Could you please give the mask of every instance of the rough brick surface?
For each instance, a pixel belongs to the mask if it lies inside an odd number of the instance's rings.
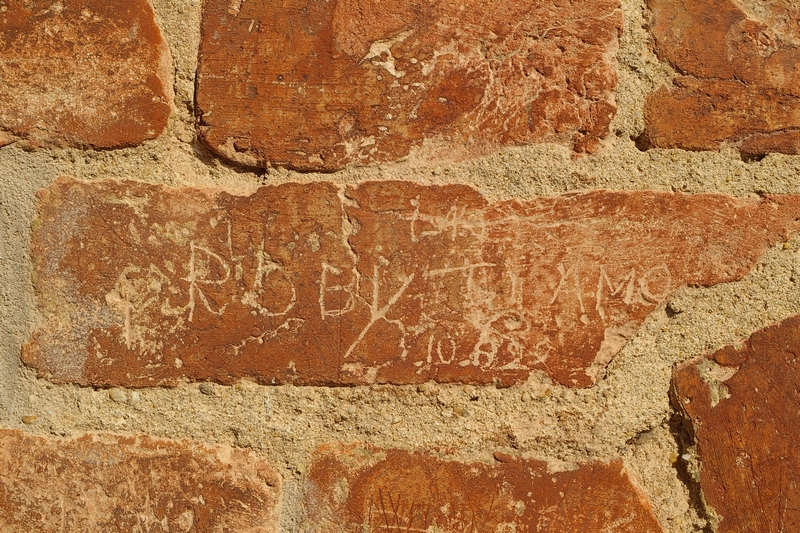
[[[105,181],[89,184],[63,178],[39,194],[39,213],[33,238],[34,275],[44,322],[24,349],[23,360],[54,381],[98,385],[174,385],[184,378],[229,383],[245,376],[263,383],[329,384],[410,383],[429,381],[509,384],[525,381],[532,370],[540,370],[567,386],[591,386],[649,313],[676,288],[684,284],[709,285],[741,278],[767,247],[800,227],[800,196],[769,196],[762,199],[740,199],[719,195],[595,191],[522,201],[489,202],[467,186],[421,186],[403,182],[370,182],[342,188],[323,182],[262,187],[248,198],[211,190],[174,189],[132,182]]]
[[[57,2],[41,0],[3,0],[0,7],[0,146],[21,139],[29,147],[48,145],[105,148],[132,146],[159,135],[167,125],[172,99],[172,62],[169,50],[155,22],[152,8],[147,0],[65,0]]]
[[[645,498],[632,484],[620,461],[587,463],[570,472],[550,473],[544,463],[503,456],[504,464],[467,463],[437,458],[426,453],[358,447],[330,446],[317,451],[307,479],[304,505],[307,515],[301,531],[319,531],[387,533],[394,531],[429,531],[431,527],[442,533],[520,531],[535,531],[543,533],[561,533],[569,531],[650,533],[662,532]]]
[[[673,402],[686,418],[686,427],[696,442],[700,468],[699,477],[705,501],[721,519],[717,532],[722,533],[751,533],[773,531],[800,531],[800,456],[797,451],[800,429],[797,422],[800,411],[800,394],[797,389],[800,378],[800,317],[795,317],[754,334],[739,349],[729,346],[706,358],[691,361],[676,369],[673,379]]]
[[[655,18],[653,29],[658,55],[682,73],[674,81],[674,87],[661,87],[648,98],[646,106],[646,129],[641,141],[644,146],[696,150],[717,150],[724,141],[738,144],[744,156],[753,157],[772,152],[800,154],[800,56],[798,24],[800,13],[786,1],[762,2],[756,6],[753,2],[730,0],[647,0]]]
[[[280,477],[269,465],[247,452],[225,447],[211,447],[187,441],[158,440],[144,437],[85,434],[73,439],[32,437],[20,431],[0,430],[0,532],[65,532],[100,533],[130,531],[148,533],[201,531],[221,533],[226,532],[270,533],[278,531],[278,508],[280,496]]]
[[[500,146],[552,141],[573,146],[579,151],[596,151],[616,110],[613,96],[617,78],[614,56],[622,21],[619,0],[533,2],[506,0],[492,3],[491,10],[481,1],[443,2],[392,0],[342,0],[338,2],[209,0],[204,2],[197,98],[199,135],[214,152],[249,166],[284,165],[298,169],[333,170],[348,164],[395,160],[413,152],[423,157],[462,157],[485,153]]]

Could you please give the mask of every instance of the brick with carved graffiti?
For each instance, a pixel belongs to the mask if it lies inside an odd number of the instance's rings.
[[[415,452],[360,446],[330,445],[316,451],[306,482],[304,531],[321,531],[387,533],[394,531],[438,531],[449,533],[472,531],[536,531],[544,533],[562,533],[568,531],[613,531],[619,533],[658,533],[662,531],[646,499],[631,481],[620,460],[584,463],[567,472],[550,472],[544,462],[504,457],[505,462],[491,464],[459,461],[455,458],[443,458],[419,451]]]
[[[202,34],[197,77],[198,136],[215,152],[240,163],[257,166],[282,165],[305,170],[334,170],[346,165],[396,160],[409,155],[425,159],[475,156],[503,146],[552,141],[589,152],[598,150],[616,111],[614,95],[617,82],[615,54],[622,22],[619,0],[600,0],[532,2],[513,0],[494,1],[490,9],[481,1],[442,2],[394,0],[340,0],[336,2],[209,0],[203,2]]]
[[[681,413],[696,453],[703,499],[717,523],[715,530],[721,533],[753,533],[771,531],[800,531],[800,457],[796,451],[800,434],[797,419],[800,408],[800,358],[800,317],[794,317],[755,333],[742,346],[728,346],[710,355],[681,364],[673,374],[672,401]]]
[[[154,12],[149,0],[119,0],[111,2],[103,0],[2,0],[0,7],[0,146],[17,141],[28,147],[53,146],[75,146],[83,148],[113,148],[135,145],[158,136],[166,127],[172,104],[172,60],[168,46],[154,18]]]
[[[425,186],[404,182],[372,182],[343,186],[322,182],[265,186],[247,197],[216,190],[176,189],[133,182],[107,181],[88,183],[63,178],[40,193],[33,238],[34,280],[44,321],[23,350],[23,360],[51,380],[89,385],[174,385],[185,379],[230,382],[246,377],[260,382],[332,385],[383,383],[453,382],[510,384],[524,382],[535,369],[568,386],[590,387],[647,316],[680,285],[712,285],[741,278],[768,247],[800,228],[800,196],[737,198],[721,195],[689,195],[647,191],[627,192],[592,191],[546,198],[489,202],[467,185]]]
[[[0,430],[0,531],[49,533],[66,532],[100,533],[130,531],[148,533],[202,531],[207,532],[235,531],[268,533],[277,532],[282,478],[263,460],[249,452],[220,445],[210,446],[198,442],[155,439],[145,436],[126,436],[102,434],[85,434],[72,438],[37,437],[17,430]]]

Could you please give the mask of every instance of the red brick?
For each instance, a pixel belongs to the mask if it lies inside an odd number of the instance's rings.
[[[783,2],[767,2],[760,10],[746,10],[733,0],[647,0],[655,18],[653,30],[658,55],[682,74],[674,80],[674,87],[662,87],[648,97],[646,105],[646,129],[641,140],[644,147],[682,148],[692,150],[716,150],[724,143],[739,145],[744,157],[755,157],[771,152],[799,154],[800,145],[797,141],[800,123],[800,49],[795,43],[800,42],[800,34],[797,30],[800,13]]]
[[[800,471],[800,456],[797,451],[800,429],[797,422],[800,411],[800,367],[800,317],[794,317],[755,333],[739,349],[729,346],[706,358],[695,359],[675,369],[673,380],[673,402],[685,418],[685,426],[695,441],[699,465],[699,481],[706,504],[711,507],[721,520],[716,531],[720,533],[759,533],[771,531],[800,531],[800,478],[794,474]]]
[[[531,531],[557,533],[573,531],[605,531],[642,533],[662,531],[646,499],[632,483],[620,461],[586,463],[569,472],[550,473],[543,462],[519,459],[495,464],[469,463],[439,458],[427,453],[352,446],[330,446],[317,451],[307,480],[304,506],[306,510],[305,530],[321,531],[387,533],[394,531],[428,531],[431,526],[446,532],[489,531]]]
[[[281,481],[279,476],[271,467],[251,453],[222,446],[209,446],[194,442],[153,439],[145,436],[122,436],[87,434],[71,439],[37,437],[13,430],[0,430],[0,531],[19,532],[58,532],[105,533],[113,531],[162,532],[277,532]]]
[[[44,322],[24,348],[23,359],[50,380],[88,385],[174,385],[185,379],[230,383],[245,376],[259,382],[331,385],[378,383],[458,382],[511,384],[525,381],[532,370],[541,370],[563,385],[590,387],[651,311],[680,285],[708,285],[740,279],[769,246],[800,228],[800,196],[741,199],[720,195],[596,191],[522,201],[489,202],[467,186],[422,186],[404,182],[370,182],[344,188],[323,182],[266,186],[246,198],[214,190],[174,189],[133,182],[79,182],[63,178],[39,194],[39,213],[33,237],[34,278]]]
[[[210,0],[203,2],[202,36],[199,59],[197,101],[199,135],[212,150],[239,163],[258,166],[279,165],[305,170],[334,170],[346,165],[395,160],[411,154],[424,158],[463,157],[487,153],[501,146],[551,141],[572,146],[578,151],[597,151],[616,110],[614,99],[617,77],[614,57],[622,22],[619,0],[601,0],[532,2],[507,0],[492,3],[490,10],[481,1],[443,2],[392,0],[342,0],[335,2]]]
[[[103,0],[5,0],[0,9],[0,90],[0,146],[19,140],[27,147],[56,145],[86,148],[113,148],[135,145],[158,136],[166,126],[172,102],[172,62],[169,49],[154,19],[154,13],[148,0],[122,0],[110,2]]]

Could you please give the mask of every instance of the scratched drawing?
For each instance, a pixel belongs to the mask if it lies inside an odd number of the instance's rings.
[[[510,458],[511,462],[490,464],[461,462],[454,458],[440,458],[426,453],[364,446],[332,444],[316,450],[306,481],[305,518],[299,529],[303,533],[323,531],[341,533],[500,533],[514,531],[535,531],[543,533],[562,533],[568,531],[613,531],[619,533],[654,533],[662,531],[645,497],[633,486],[621,461],[583,463],[566,472],[550,472],[544,462]]]

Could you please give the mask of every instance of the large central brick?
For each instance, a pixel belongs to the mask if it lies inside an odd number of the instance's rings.
[[[39,194],[39,213],[33,237],[34,277],[44,321],[24,349],[23,359],[53,381],[97,385],[173,385],[185,378],[229,383],[245,376],[264,383],[330,384],[413,383],[428,381],[514,384],[526,380],[532,370],[541,370],[565,386],[591,386],[649,313],[680,285],[708,285],[742,278],[767,247],[800,228],[800,196],[741,199],[720,195],[596,191],[522,201],[490,202],[467,186],[422,186],[404,182],[370,182],[343,187],[324,182],[265,186],[248,197],[212,190],[174,189],[132,182],[80,182],[63,178]]]
[[[202,37],[197,78],[198,127],[201,138],[217,153],[249,166],[284,165],[298,169],[333,170],[348,164],[395,160],[413,153],[422,157],[465,156],[485,153],[500,146],[542,142],[563,143],[581,151],[596,151],[616,110],[613,93],[617,80],[614,55],[622,22],[619,0],[547,1],[500,0],[489,5],[478,0],[435,2],[428,0],[341,0],[328,2],[243,0],[208,0],[203,3]]]

